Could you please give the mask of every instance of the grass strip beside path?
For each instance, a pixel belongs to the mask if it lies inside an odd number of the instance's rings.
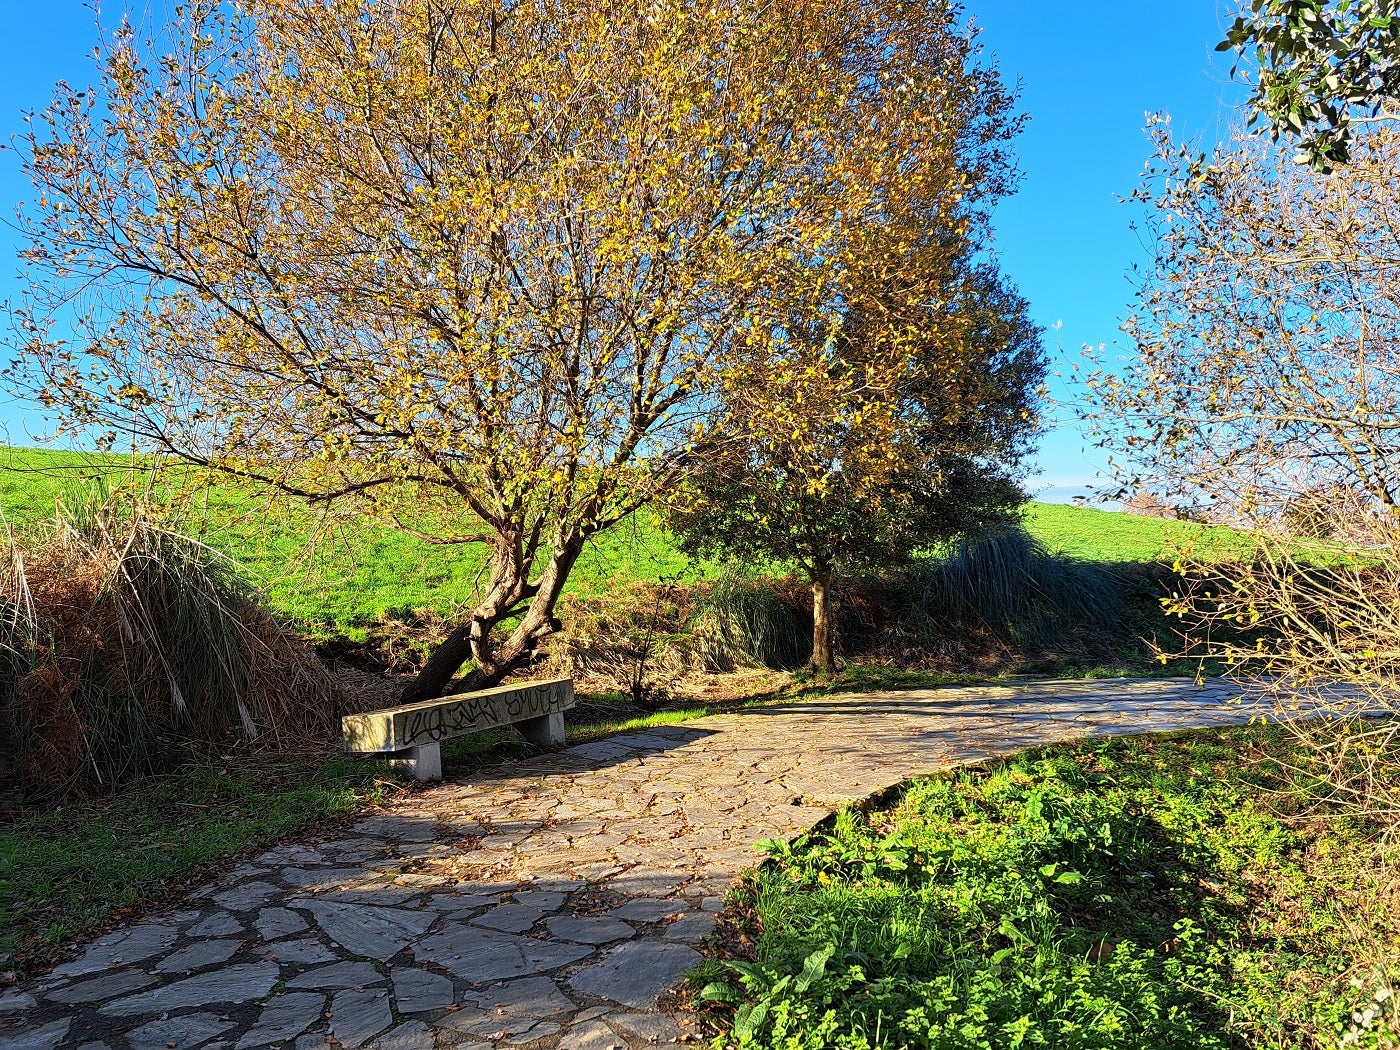
[[[383,801],[396,788],[380,764],[338,758],[317,768],[228,763],[221,767],[196,766],[146,783],[114,797],[18,812],[0,828],[0,952],[11,955],[20,972],[32,972],[58,960],[70,942],[88,938],[109,919],[127,917],[170,901],[178,890],[229,860],[327,819],[349,814],[367,804]]]

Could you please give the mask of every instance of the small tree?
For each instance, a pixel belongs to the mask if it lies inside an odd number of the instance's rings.
[[[1348,161],[1353,121],[1375,119],[1387,102],[1400,100],[1400,7],[1395,0],[1251,0],[1236,18],[1218,50],[1236,49],[1246,56],[1252,47],[1257,73],[1253,96],[1254,115],[1265,117],[1275,141],[1282,135],[1300,140],[1301,158],[1323,170]]]
[[[124,27],[102,43],[99,85],[85,92],[65,86],[23,139],[38,198],[29,215],[27,341],[12,374],[77,432],[127,435],[145,447],[313,502],[345,504],[438,543],[482,543],[490,553],[480,593],[404,698],[435,696],[468,658],[472,685],[488,684],[527,664],[555,625],[554,606],[586,541],[669,488],[682,460],[703,458],[727,389],[776,381],[770,363],[794,361],[783,320],[799,312],[817,319],[872,244],[903,238],[912,211],[934,232],[957,237],[973,204],[1000,194],[1009,175],[1007,95],[947,0],[719,0],[601,8],[581,2],[380,2],[376,0],[197,0],[180,8],[162,56]]]
[[[1125,330],[1136,343],[1137,358],[1125,373],[1097,375],[1103,441],[1115,450],[1127,486],[1163,494],[1169,503],[1207,497],[1221,519],[1251,527],[1259,545],[1251,560],[1216,562],[1181,559],[1185,578],[1169,606],[1183,617],[1188,651],[1224,660],[1293,710],[1311,687],[1351,686],[1331,698],[1334,711],[1400,709],[1400,245],[1400,124],[1371,125],[1355,137],[1350,165],[1330,174],[1295,165],[1268,141],[1246,135],[1205,162],[1179,147],[1159,128],[1157,177],[1144,194],[1156,210],[1156,257]],[[1400,725],[1378,722],[1356,739],[1317,721],[1296,726],[1334,763],[1329,770],[1348,791],[1391,790],[1388,806],[1396,807],[1393,778],[1377,777],[1367,755],[1391,764],[1400,750]],[[1298,531],[1327,537],[1327,544],[1300,542]]]
[[[831,609],[833,580],[840,575],[907,564],[918,551],[959,534],[988,532],[1008,524],[1026,496],[1017,483],[1018,469],[1036,430],[1036,398],[1046,367],[1038,330],[1027,319],[1027,305],[989,265],[973,266],[964,245],[953,267],[918,293],[902,280],[896,297],[888,286],[852,307],[844,326],[828,344],[808,344],[810,358],[802,380],[781,387],[781,397],[756,400],[738,391],[732,397],[745,405],[748,432],[692,474],[671,518],[687,549],[750,561],[795,563],[811,585],[814,615],[811,667],[824,673],[837,669]],[[796,414],[822,422],[805,431],[791,425]],[[894,329],[869,317],[901,316]]]

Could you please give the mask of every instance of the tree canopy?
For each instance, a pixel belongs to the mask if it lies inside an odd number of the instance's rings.
[[[882,294],[847,314],[843,328],[828,342],[809,345],[812,362],[802,381],[731,395],[744,405],[745,432],[689,476],[670,518],[687,549],[749,561],[796,564],[812,586],[814,617],[812,667],[824,671],[836,669],[831,606],[834,580],[841,575],[908,564],[916,553],[959,534],[984,533],[1006,526],[1026,497],[1018,483],[1020,466],[1038,429],[1038,391],[1047,370],[1038,329],[1028,320],[1028,306],[989,262],[976,263],[970,243],[924,245],[930,258],[886,284]],[[797,411],[823,422],[798,436],[788,422]],[[924,283],[916,292],[910,280],[916,272]]]
[[[1395,0],[1251,0],[1233,22],[1219,50],[1236,49],[1253,60],[1258,70],[1253,95],[1254,116],[1267,119],[1274,139],[1285,136],[1299,141],[1301,159],[1322,169],[1349,161],[1353,121],[1375,118],[1386,104],[1400,99],[1400,9]]]
[[[37,200],[24,219],[31,292],[18,317],[28,335],[10,375],[82,434],[127,435],[143,447],[311,501],[344,503],[442,543],[485,543],[490,559],[475,601],[407,697],[433,696],[468,658],[475,683],[493,682],[526,663],[554,626],[554,604],[585,542],[670,486],[682,464],[707,454],[712,433],[733,432],[725,391],[761,388],[801,372],[807,342],[790,335],[795,315],[811,330],[836,330],[873,264],[897,274],[920,237],[962,238],[1011,180],[1009,96],[948,0],[729,0],[608,7],[577,0],[393,0],[194,0],[152,44],[125,24],[102,38],[97,84],[84,90],[63,85],[22,141]]]

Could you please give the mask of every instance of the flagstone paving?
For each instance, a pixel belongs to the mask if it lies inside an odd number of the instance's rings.
[[[645,1047],[696,1038],[692,1019],[666,1013],[664,994],[703,958],[698,951],[734,878],[757,861],[756,840],[805,831],[832,810],[918,774],[1086,734],[1130,733],[1245,721],[1256,712],[1223,683],[1111,681],[1025,683],[821,698],[612,737],[450,780],[327,837],[277,846],[190,894],[179,908],[99,938],[44,979],[0,996],[0,1046],[9,1050],[318,1047],[382,1050],[501,1046],[598,1050]]]

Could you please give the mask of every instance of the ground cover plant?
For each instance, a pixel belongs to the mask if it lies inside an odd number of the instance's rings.
[[[771,859],[745,890],[737,920],[758,942],[746,959],[707,966],[700,998],[718,1004],[716,1047],[850,1048],[1097,1047],[1394,1047],[1400,1034],[1393,989],[1400,980],[1395,848],[1376,842],[1382,826],[1339,808],[1318,781],[1295,775],[1309,754],[1281,729],[1258,727],[1103,740],[1031,751],[1001,763],[912,784],[895,806],[867,814],[846,810],[828,828],[790,843],[768,842]]]

